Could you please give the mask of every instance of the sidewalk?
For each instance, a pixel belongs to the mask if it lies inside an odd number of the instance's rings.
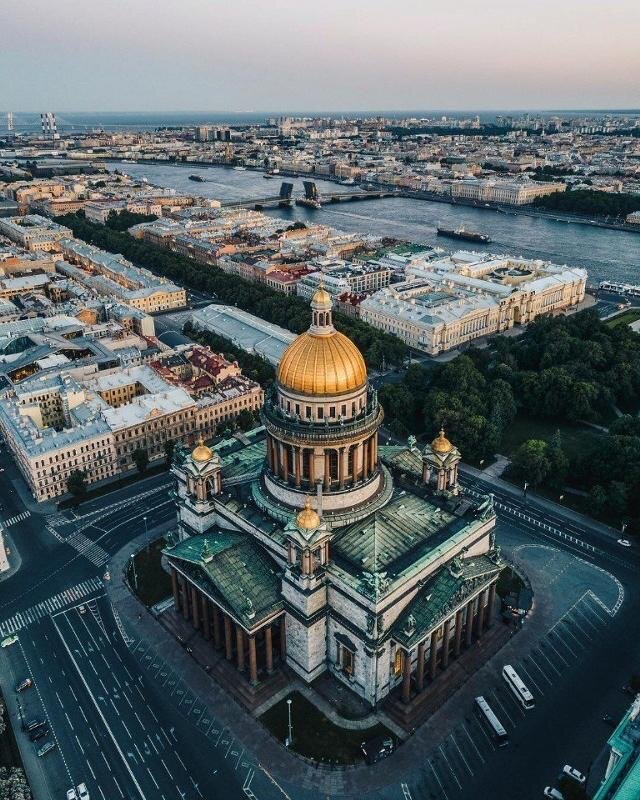
[[[522,489],[500,478],[489,476],[486,472],[467,464],[460,464],[460,471],[464,474],[492,485],[509,495],[515,500],[540,510],[548,512],[596,532],[616,539],[620,538],[620,532],[609,526],[580,513],[538,495],[531,491],[527,492],[526,502]]]

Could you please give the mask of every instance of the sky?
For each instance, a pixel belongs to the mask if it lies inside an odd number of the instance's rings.
[[[0,108],[17,111],[210,111],[327,110],[640,108],[640,0],[458,0],[440,3],[433,0],[137,0],[24,0],[17,2],[1,1],[0,6]]]

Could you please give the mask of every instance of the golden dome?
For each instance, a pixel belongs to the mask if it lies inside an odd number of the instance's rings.
[[[317,512],[310,507],[309,499],[306,499],[304,508],[297,514],[296,520],[296,524],[299,529],[308,530],[315,530],[320,526],[321,522],[320,518]]]
[[[358,388],[366,384],[367,374],[364,360],[360,352],[350,339],[334,330],[330,334],[315,335],[310,332],[302,333],[286,350],[278,368],[277,379],[281,386],[298,393],[312,396],[341,394]]]
[[[209,461],[213,456],[213,451],[205,444],[201,436],[197,443],[197,445],[192,452],[191,456],[193,461],[203,463]]]
[[[444,431],[445,430],[441,429],[439,435],[432,441],[431,446],[433,452],[440,454],[446,454],[452,451],[453,447],[452,443],[445,437]]]

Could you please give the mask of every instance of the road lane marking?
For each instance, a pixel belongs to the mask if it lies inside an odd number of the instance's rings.
[[[92,693],[86,680],[80,668],[59,627],[55,618],[51,618],[53,623],[65,649],[83,684],[117,751],[126,768],[133,783],[142,800],[146,800],[146,797],[131,768],[121,749],[119,744],[102,711],[98,702]],[[103,751],[101,752],[105,761],[111,770]],[[123,798],[125,796],[120,789]]]
[[[429,765],[439,785],[445,800],[449,800],[448,795],[440,778],[434,767],[433,763],[429,759]]]
[[[483,764],[487,762],[485,760],[471,736],[463,722],[461,726],[465,733],[471,744],[475,750],[480,760]]]
[[[470,767],[459,746],[456,740],[452,731],[449,738],[451,739],[459,753],[468,771],[473,778],[474,774]]]
[[[462,789],[462,785],[459,780],[457,776],[443,750],[440,744],[437,749],[441,754],[446,764],[453,776],[455,781],[458,786],[461,791]]]

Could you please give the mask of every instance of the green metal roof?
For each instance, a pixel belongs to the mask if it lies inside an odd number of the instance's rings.
[[[331,547],[334,558],[342,558],[361,571],[373,572],[388,571],[393,566],[398,571],[404,566],[398,563],[402,557],[414,552],[419,545],[424,544],[458,520],[454,515],[416,495],[398,490],[390,503],[365,519],[337,531]]]
[[[498,574],[504,566],[499,557],[476,556],[468,559],[456,559],[449,565],[442,567],[425,585],[403,613],[396,621],[391,632],[394,639],[404,646],[411,647],[418,643],[469,596],[477,592],[482,585],[486,584]]]
[[[411,449],[406,446],[399,446],[388,445],[379,447],[380,459],[388,466],[401,472],[418,477],[422,477],[422,460],[421,453],[415,449]]]
[[[174,562],[197,585],[215,599],[249,630],[282,609],[281,584],[276,565],[248,535],[231,531],[215,530],[206,534],[190,537],[163,551],[169,560]]]
[[[266,441],[262,440],[250,444],[238,450],[232,450],[222,454],[222,480],[229,483],[245,480],[250,480],[259,475],[264,463],[266,455]]]
[[[593,795],[593,800],[638,800],[640,796],[640,697],[636,699],[608,741],[610,751],[614,749],[618,756],[618,760],[610,774]]]

